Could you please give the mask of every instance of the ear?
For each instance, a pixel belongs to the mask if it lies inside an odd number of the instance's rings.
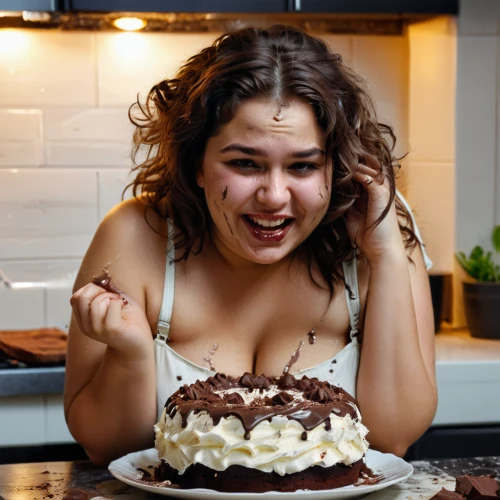
[[[196,181],[199,187],[203,189],[204,189],[205,185],[203,169],[201,168],[199,168],[196,173]]]

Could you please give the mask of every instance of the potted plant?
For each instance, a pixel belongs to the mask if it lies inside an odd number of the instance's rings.
[[[463,252],[457,252],[456,257],[460,265],[472,280],[463,284],[465,313],[469,330],[472,336],[480,338],[500,339],[500,254],[500,226],[496,226],[493,230],[492,237],[494,252],[487,252],[480,246],[475,246],[468,258]]]

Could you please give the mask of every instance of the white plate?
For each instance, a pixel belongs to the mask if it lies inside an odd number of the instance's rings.
[[[206,489],[180,489],[157,486],[141,479],[143,474],[136,468],[141,468],[153,472],[153,468],[147,468],[152,465],[156,466],[159,462],[156,450],[153,448],[129,454],[112,462],[109,466],[109,470],[114,477],[130,485],[149,492],[181,499],[208,500],[230,499],[259,500],[270,498],[278,500],[297,500],[301,499],[328,500],[342,500],[361,497],[370,493],[387,487],[410,477],[413,472],[413,467],[402,459],[391,454],[385,454],[370,449],[367,453],[365,459],[366,465],[376,473],[383,475],[379,483],[371,485],[349,486],[335,489],[323,490],[300,490],[293,492],[237,493],[227,493]]]

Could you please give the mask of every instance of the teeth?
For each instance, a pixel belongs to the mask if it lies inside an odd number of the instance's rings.
[[[254,222],[264,227],[274,227],[283,224],[286,219],[282,218],[274,220],[262,219],[256,217],[250,216],[248,217]]]

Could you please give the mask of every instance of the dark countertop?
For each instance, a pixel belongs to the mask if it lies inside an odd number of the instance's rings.
[[[87,461],[78,462],[59,462],[0,465],[0,498],[7,500],[41,500],[54,499],[77,500],[103,499],[133,500],[160,499],[158,495],[145,492],[127,485],[117,480],[104,468],[97,468]],[[443,487],[454,490],[454,480],[457,475],[473,475],[500,474],[500,457],[424,461],[412,462],[414,473],[408,480],[363,497],[371,500],[427,500]]]
[[[65,371],[65,366],[54,366],[52,367],[8,368],[0,370],[0,397],[49,394],[62,394],[64,389]]]

